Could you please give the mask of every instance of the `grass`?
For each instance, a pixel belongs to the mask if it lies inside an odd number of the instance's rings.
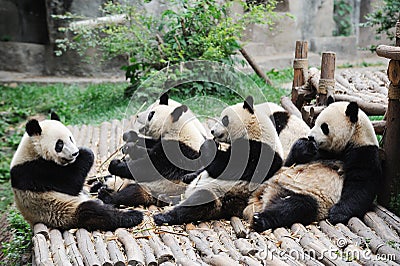
[[[24,125],[31,116],[38,116],[42,118],[48,118],[51,111],[55,111],[64,123],[72,125],[81,124],[96,124],[114,119],[122,119],[127,117],[127,106],[133,107],[128,110],[129,115],[135,113],[139,108],[144,100],[143,95],[136,94],[133,98],[133,102],[123,96],[128,83],[119,84],[100,84],[83,86],[56,84],[51,85],[23,84],[13,88],[0,85],[0,144],[0,214],[7,213],[13,238],[10,243],[3,243],[3,252],[6,256],[6,261],[1,263],[5,265],[21,265],[21,254],[30,250],[31,234],[29,226],[15,208],[11,206],[13,201],[10,180],[9,168],[12,156],[15,151],[24,132]],[[192,97],[181,92],[172,94],[172,98],[178,101],[187,103],[192,110],[201,117],[208,116],[217,116],[221,109],[221,101],[228,106],[242,100],[229,92],[218,95],[203,93],[203,97],[198,96]],[[269,86],[256,75],[249,75],[253,83],[257,84],[268,101],[279,102],[281,95],[289,95],[289,92],[279,88],[280,84],[289,82],[293,79],[292,69],[274,70],[267,73],[270,79],[274,82],[274,86]]]

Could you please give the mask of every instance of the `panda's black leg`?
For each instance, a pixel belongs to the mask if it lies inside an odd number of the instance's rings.
[[[118,159],[115,159],[111,161],[109,165],[108,170],[110,173],[110,174],[118,176],[124,178],[133,179],[132,173],[130,171],[126,161]]]
[[[294,223],[301,223],[307,225],[316,220],[318,212],[318,202],[311,196],[294,193],[291,193],[285,197],[280,197],[273,199],[262,212],[254,214],[253,219],[252,228],[256,231],[261,232],[270,229],[286,226],[290,226]]]
[[[102,200],[104,203],[116,205],[135,206],[141,205],[148,206],[155,203],[155,200],[144,188],[137,184],[131,184],[119,191],[114,191],[109,189],[105,187],[100,188],[98,192],[98,198]]]
[[[166,224],[173,225],[193,222],[215,218],[219,218],[219,213],[220,207],[219,200],[214,193],[208,190],[198,190],[180,204],[171,210],[165,213],[161,213],[154,215],[154,222],[158,225]]]
[[[91,200],[81,203],[76,210],[77,226],[90,230],[115,230],[121,227],[127,228],[135,226],[141,223],[143,219],[143,214],[139,211],[134,210],[124,211],[116,209],[110,205],[104,204],[98,201]]]

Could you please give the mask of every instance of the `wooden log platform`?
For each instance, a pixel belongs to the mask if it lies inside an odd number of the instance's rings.
[[[236,217],[228,221],[224,220],[204,222],[197,225],[190,224],[179,226],[155,226],[151,216],[163,209],[152,206],[146,209],[140,208],[145,214],[144,222],[137,227],[118,229],[114,232],[90,231],[78,228],[63,232],[38,224],[34,228],[32,265],[229,265],[396,265],[400,265],[400,218],[382,207],[377,206],[362,219],[354,218],[346,225],[341,224],[334,226],[325,221],[306,226],[295,224],[289,228],[279,228],[273,231],[269,230],[262,233],[257,233],[251,230],[246,222]],[[96,175],[106,174],[106,167],[102,164],[122,143],[122,130],[126,130],[132,121],[126,120],[122,123],[115,120],[110,123],[104,123],[98,126],[69,126],[80,145],[89,145],[96,153],[96,163],[91,172]]]

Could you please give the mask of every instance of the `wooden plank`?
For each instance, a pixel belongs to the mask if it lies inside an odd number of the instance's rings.
[[[369,240],[368,244],[371,248],[371,249],[374,254],[379,254],[383,256],[392,255],[392,253],[395,257],[395,261],[396,263],[400,263],[400,251],[397,250],[389,246],[368,227],[359,219],[355,217],[354,217],[349,220],[348,225],[350,229],[358,235],[359,235]]]
[[[50,243],[50,248],[53,260],[56,265],[63,266],[72,266],[67,256],[62,236],[59,230],[55,229],[51,229],[49,233]]]
[[[97,231],[95,231],[92,233],[94,240],[94,244],[96,252],[100,261],[101,265],[105,266],[109,266],[113,265],[106,247],[106,245],[104,241],[104,234],[101,233]]]
[[[42,234],[37,234],[32,237],[34,253],[35,255],[35,261],[36,265],[41,266],[50,266],[54,265],[51,259],[50,258],[50,254],[47,242],[45,236]]]
[[[379,205],[377,206],[375,206],[374,209],[375,213],[390,225],[390,227],[397,231],[398,234],[400,234],[400,218],[396,216],[396,215],[389,211],[385,208]]]
[[[304,67],[297,67],[296,64],[299,60],[304,60],[308,58],[308,42],[306,41],[296,41],[295,53],[294,66],[294,75],[291,96],[291,100],[294,105],[299,109],[303,106],[303,101],[302,97],[299,97],[299,93],[298,88],[304,86],[305,82],[306,83],[304,70],[305,71],[309,71],[308,70],[303,68]]]
[[[78,229],[76,233],[76,237],[79,250],[82,255],[85,265],[89,266],[100,266],[101,264],[96,254],[94,246],[89,233],[86,229]]]
[[[154,254],[153,251],[149,245],[148,241],[144,239],[139,239],[138,241],[140,244],[143,251],[145,260],[146,266],[157,266],[158,264]]]
[[[116,235],[121,243],[124,245],[125,253],[127,257],[128,263],[130,265],[139,265],[137,266],[145,265],[145,261],[143,253],[136,241],[128,231],[124,229],[120,228],[115,231]]]
[[[105,236],[107,245],[107,249],[109,253],[111,260],[115,266],[124,266],[125,264],[125,259],[124,255],[120,249],[119,248],[115,240],[114,241],[115,237],[112,232],[109,231],[105,233]]]
[[[247,236],[248,230],[244,225],[241,219],[237,217],[231,217],[230,221],[231,223],[232,228],[238,238],[243,238]]]
[[[82,146],[89,147],[89,143],[86,142],[87,136],[87,125],[82,125],[80,129],[80,132],[76,140],[78,146]]]
[[[375,231],[377,235],[381,238],[386,242],[393,242],[398,243],[397,247],[400,242],[400,240],[399,236],[392,231],[383,219],[379,217],[376,213],[372,212],[367,212],[369,213],[366,213],[363,220],[364,220],[365,224]]]
[[[74,266],[82,266],[83,264],[83,258],[78,249],[74,238],[73,234],[68,231],[64,231],[63,234],[64,241],[67,253],[70,260]]]
[[[150,231],[146,231],[142,233],[144,234],[142,235],[149,236],[149,238],[148,242],[150,246],[154,251],[154,253],[157,259],[157,262],[160,264],[167,261],[174,261],[174,258],[171,249],[163,243],[157,235]]]
[[[37,223],[36,225],[35,223],[33,230],[34,234],[40,234],[44,235],[46,239],[49,239],[49,230],[46,225],[45,225],[42,223]]]
[[[299,110],[292,102],[287,96],[282,96],[280,100],[282,106],[289,114],[294,115],[300,118],[302,118],[301,112]]]
[[[115,152],[118,147],[118,138],[121,136],[117,136],[118,131],[118,127],[120,127],[119,121],[117,120],[113,120],[111,124],[110,134],[109,147],[109,154],[111,154]]]
[[[389,59],[396,60],[400,60],[400,47],[391,46],[385,45],[380,45],[376,48],[376,52],[378,56],[383,57]]]
[[[103,122],[100,127],[99,140],[99,157],[101,162],[104,162],[107,158],[109,154],[108,151],[109,141],[109,137],[111,124],[108,122]]]

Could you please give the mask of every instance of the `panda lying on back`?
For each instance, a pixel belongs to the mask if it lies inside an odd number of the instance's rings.
[[[290,225],[297,222],[308,224],[314,221],[328,218],[331,223],[345,223],[353,216],[362,217],[371,207],[382,172],[378,151],[378,143],[371,123],[366,114],[359,109],[356,103],[339,102],[331,104],[321,112],[309,134],[309,139],[299,139],[293,147],[283,168],[254,194],[244,214],[250,221],[254,229],[258,231]],[[252,210],[256,211],[252,218]],[[339,162],[331,159],[340,159]],[[319,159],[330,159],[329,161]]]
[[[166,223],[171,225],[222,218],[229,218],[233,216],[241,216],[252,190],[259,184],[272,176],[282,165],[282,148],[276,131],[270,119],[265,114],[254,109],[253,99],[250,95],[244,102],[226,108],[222,111],[220,121],[210,130],[218,142],[225,142],[230,144],[227,150],[220,149],[218,143],[208,139],[202,146],[207,158],[212,158],[211,162],[189,185],[185,193],[186,199],[171,210],[154,216],[155,224],[160,225]]]
[[[94,162],[94,156],[91,150],[84,148],[78,148],[70,131],[59,121],[58,115],[52,114],[52,120],[47,120],[40,122],[34,119],[27,122],[26,131],[11,162],[11,182],[17,207],[23,216],[32,226],[37,223],[43,223],[51,227],[61,229],[78,228],[85,228],[89,230],[114,230],[120,227],[131,227],[141,223],[143,217],[142,213],[134,210],[122,211],[105,204],[98,200],[91,200],[82,192],[85,179]]]

